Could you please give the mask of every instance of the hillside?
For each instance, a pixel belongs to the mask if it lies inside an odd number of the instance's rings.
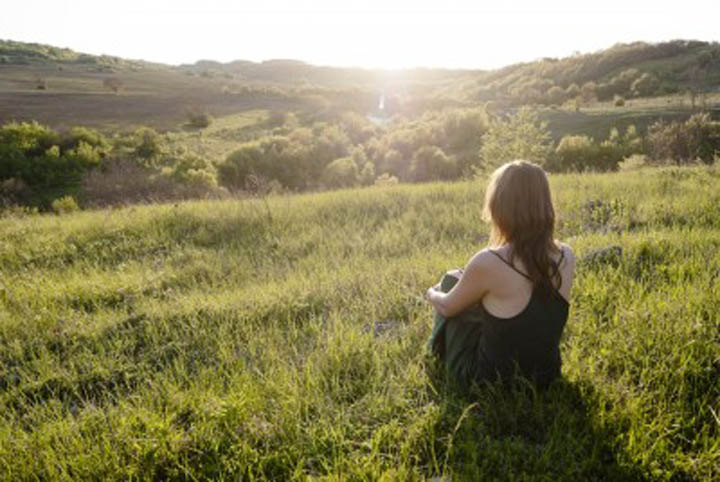
[[[370,188],[236,201],[180,203],[78,213],[65,216],[8,217],[0,225],[0,479],[9,480],[185,479],[305,480],[309,477],[358,480],[418,480],[441,476],[445,480],[718,480],[719,466],[720,282],[720,172],[717,167],[639,170],[629,174],[555,175],[550,178],[559,216],[557,237],[570,243],[579,259],[568,324],[561,343],[564,379],[545,392],[485,386],[467,398],[454,393],[425,352],[433,315],[421,295],[445,270],[462,265],[484,243],[487,227],[479,220],[483,186],[478,182]],[[618,245],[622,254],[592,257],[591,252]]]
[[[592,109],[619,96],[629,99],[653,99],[660,116],[667,103],[677,104],[679,96],[683,112],[688,112],[691,103],[711,109],[719,102],[715,94],[720,86],[720,44],[678,40],[657,44],[637,43],[621,44],[599,52],[561,59],[548,58],[489,71],[426,69],[391,71],[316,66],[293,60],[270,60],[258,63],[240,60],[227,63],[204,60],[191,65],[171,66],[106,56],[94,56],[49,46],[0,40],[0,122],[35,119],[55,127],[79,124],[105,128],[125,127],[144,124],[163,129],[176,129],[182,123],[186,109],[201,108],[220,116],[261,108],[287,112],[304,111],[353,111],[364,115],[377,111],[380,94],[384,94],[386,115],[416,116],[433,109],[474,106],[488,102],[499,112],[527,104],[561,108],[573,115],[574,111]],[[557,138],[566,133],[561,124],[551,125]],[[116,92],[106,84],[112,78],[122,87]]]

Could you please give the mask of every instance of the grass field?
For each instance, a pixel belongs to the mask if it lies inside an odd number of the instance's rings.
[[[570,244],[580,259],[568,323],[561,345],[564,378],[545,392],[484,386],[468,397],[455,393],[425,351],[433,314],[420,295],[446,270],[460,265],[482,245],[487,229],[480,220],[482,182],[393,186],[239,201],[198,202],[3,219],[0,226],[0,478],[7,480],[92,479],[239,479],[408,480],[441,477],[445,480],[718,480],[720,472],[720,169],[708,167],[646,170],[615,174],[558,175],[551,178],[559,219],[557,236]],[[620,257],[585,258],[595,250],[616,245],[623,249]]]
[[[640,134],[645,135],[649,126],[656,122],[661,120],[665,122],[678,121],[683,121],[699,111],[708,112],[712,118],[716,120],[720,119],[720,94],[714,93],[707,93],[696,101],[696,108],[693,108],[687,95],[660,96],[656,97],[627,99],[624,106],[618,107],[612,101],[598,102],[583,107],[577,112],[571,109],[547,108],[541,111],[542,118],[548,122],[548,127],[556,141],[565,135],[587,135],[599,139],[605,139],[614,127],[623,133],[630,125],[635,126]]]
[[[224,78],[208,78],[186,75],[167,69],[148,69],[137,72],[124,72],[118,75],[124,85],[120,95],[103,86],[103,81],[110,75],[71,67],[59,71],[52,65],[30,66],[0,65],[0,124],[14,120],[19,121],[37,120],[52,127],[65,129],[75,125],[91,126],[108,132],[145,125],[164,130],[178,130],[188,121],[187,110],[205,110],[218,117],[259,109],[290,111],[300,108],[300,103],[294,99],[278,99],[266,96],[256,96],[224,93],[223,89],[234,81]],[[48,90],[37,90],[37,79],[45,79]]]

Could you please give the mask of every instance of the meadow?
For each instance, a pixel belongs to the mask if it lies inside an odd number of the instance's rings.
[[[510,389],[484,384],[469,394],[456,393],[426,351],[433,313],[421,294],[448,269],[459,266],[486,243],[487,227],[480,219],[484,181],[369,187],[327,192],[218,201],[194,201],[52,215],[5,217],[0,224],[0,478],[7,480],[206,480],[426,480],[718,480],[720,473],[720,171],[716,166],[661,168],[606,174],[566,174],[550,176],[558,215],[557,237],[571,244],[579,260],[568,323],[562,340],[563,378],[542,393],[529,385]]]

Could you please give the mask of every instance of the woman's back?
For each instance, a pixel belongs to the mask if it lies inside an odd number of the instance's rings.
[[[454,374],[462,384],[467,385],[473,380],[511,379],[517,369],[519,373],[541,385],[545,385],[559,375],[561,362],[559,350],[559,341],[568,317],[569,304],[560,290],[547,294],[528,280],[522,270],[511,264],[500,253],[507,253],[507,249],[488,250],[497,259],[500,265],[496,267],[497,278],[486,295],[477,305],[454,317],[448,319],[445,327],[444,342],[448,370]],[[568,292],[572,275],[572,252],[564,246],[556,262],[565,286]],[[487,303],[489,297],[493,303]]]

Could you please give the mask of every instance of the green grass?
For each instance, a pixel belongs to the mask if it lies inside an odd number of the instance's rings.
[[[443,476],[449,479],[602,480],[714,480],[720,475],[720,173],[717,167],[652,170],[615,174],[558,175],[551,178],[559,216],[558,237],[571,243],[579,259],[598,248],[620,244],[624,252],[617,262],[579,262],[569,321],[562,342],[564,379],[545,392],[484,386],[468,397],[455,393],[425,351],[433,314],[420,295],[447,269],[461,265],[478,248],[488,228],[479,220],[484,186],[478,182],[373,188],[240,201],[196,202],[1,220],[0,235],[0,477],[7,480],[88,479],[238,479],[410,480]],[[376,321],[393,321],[393,329],[375,337],[373,326]],[[590,200],[604,200],[608,207],[588,208]]]
[[[179,148],[193,154],[202,156],[217,162],[222,161],[231,153],[236,150],[240,143],[250,140],[260,132],[264,132],[265,127],[263,123],[268,119],[268,111],[259,109],[221,117],[213,119],[210,126],[201,130],[187,127],[183,130],[166,134],[171,151],[175,151]]]

